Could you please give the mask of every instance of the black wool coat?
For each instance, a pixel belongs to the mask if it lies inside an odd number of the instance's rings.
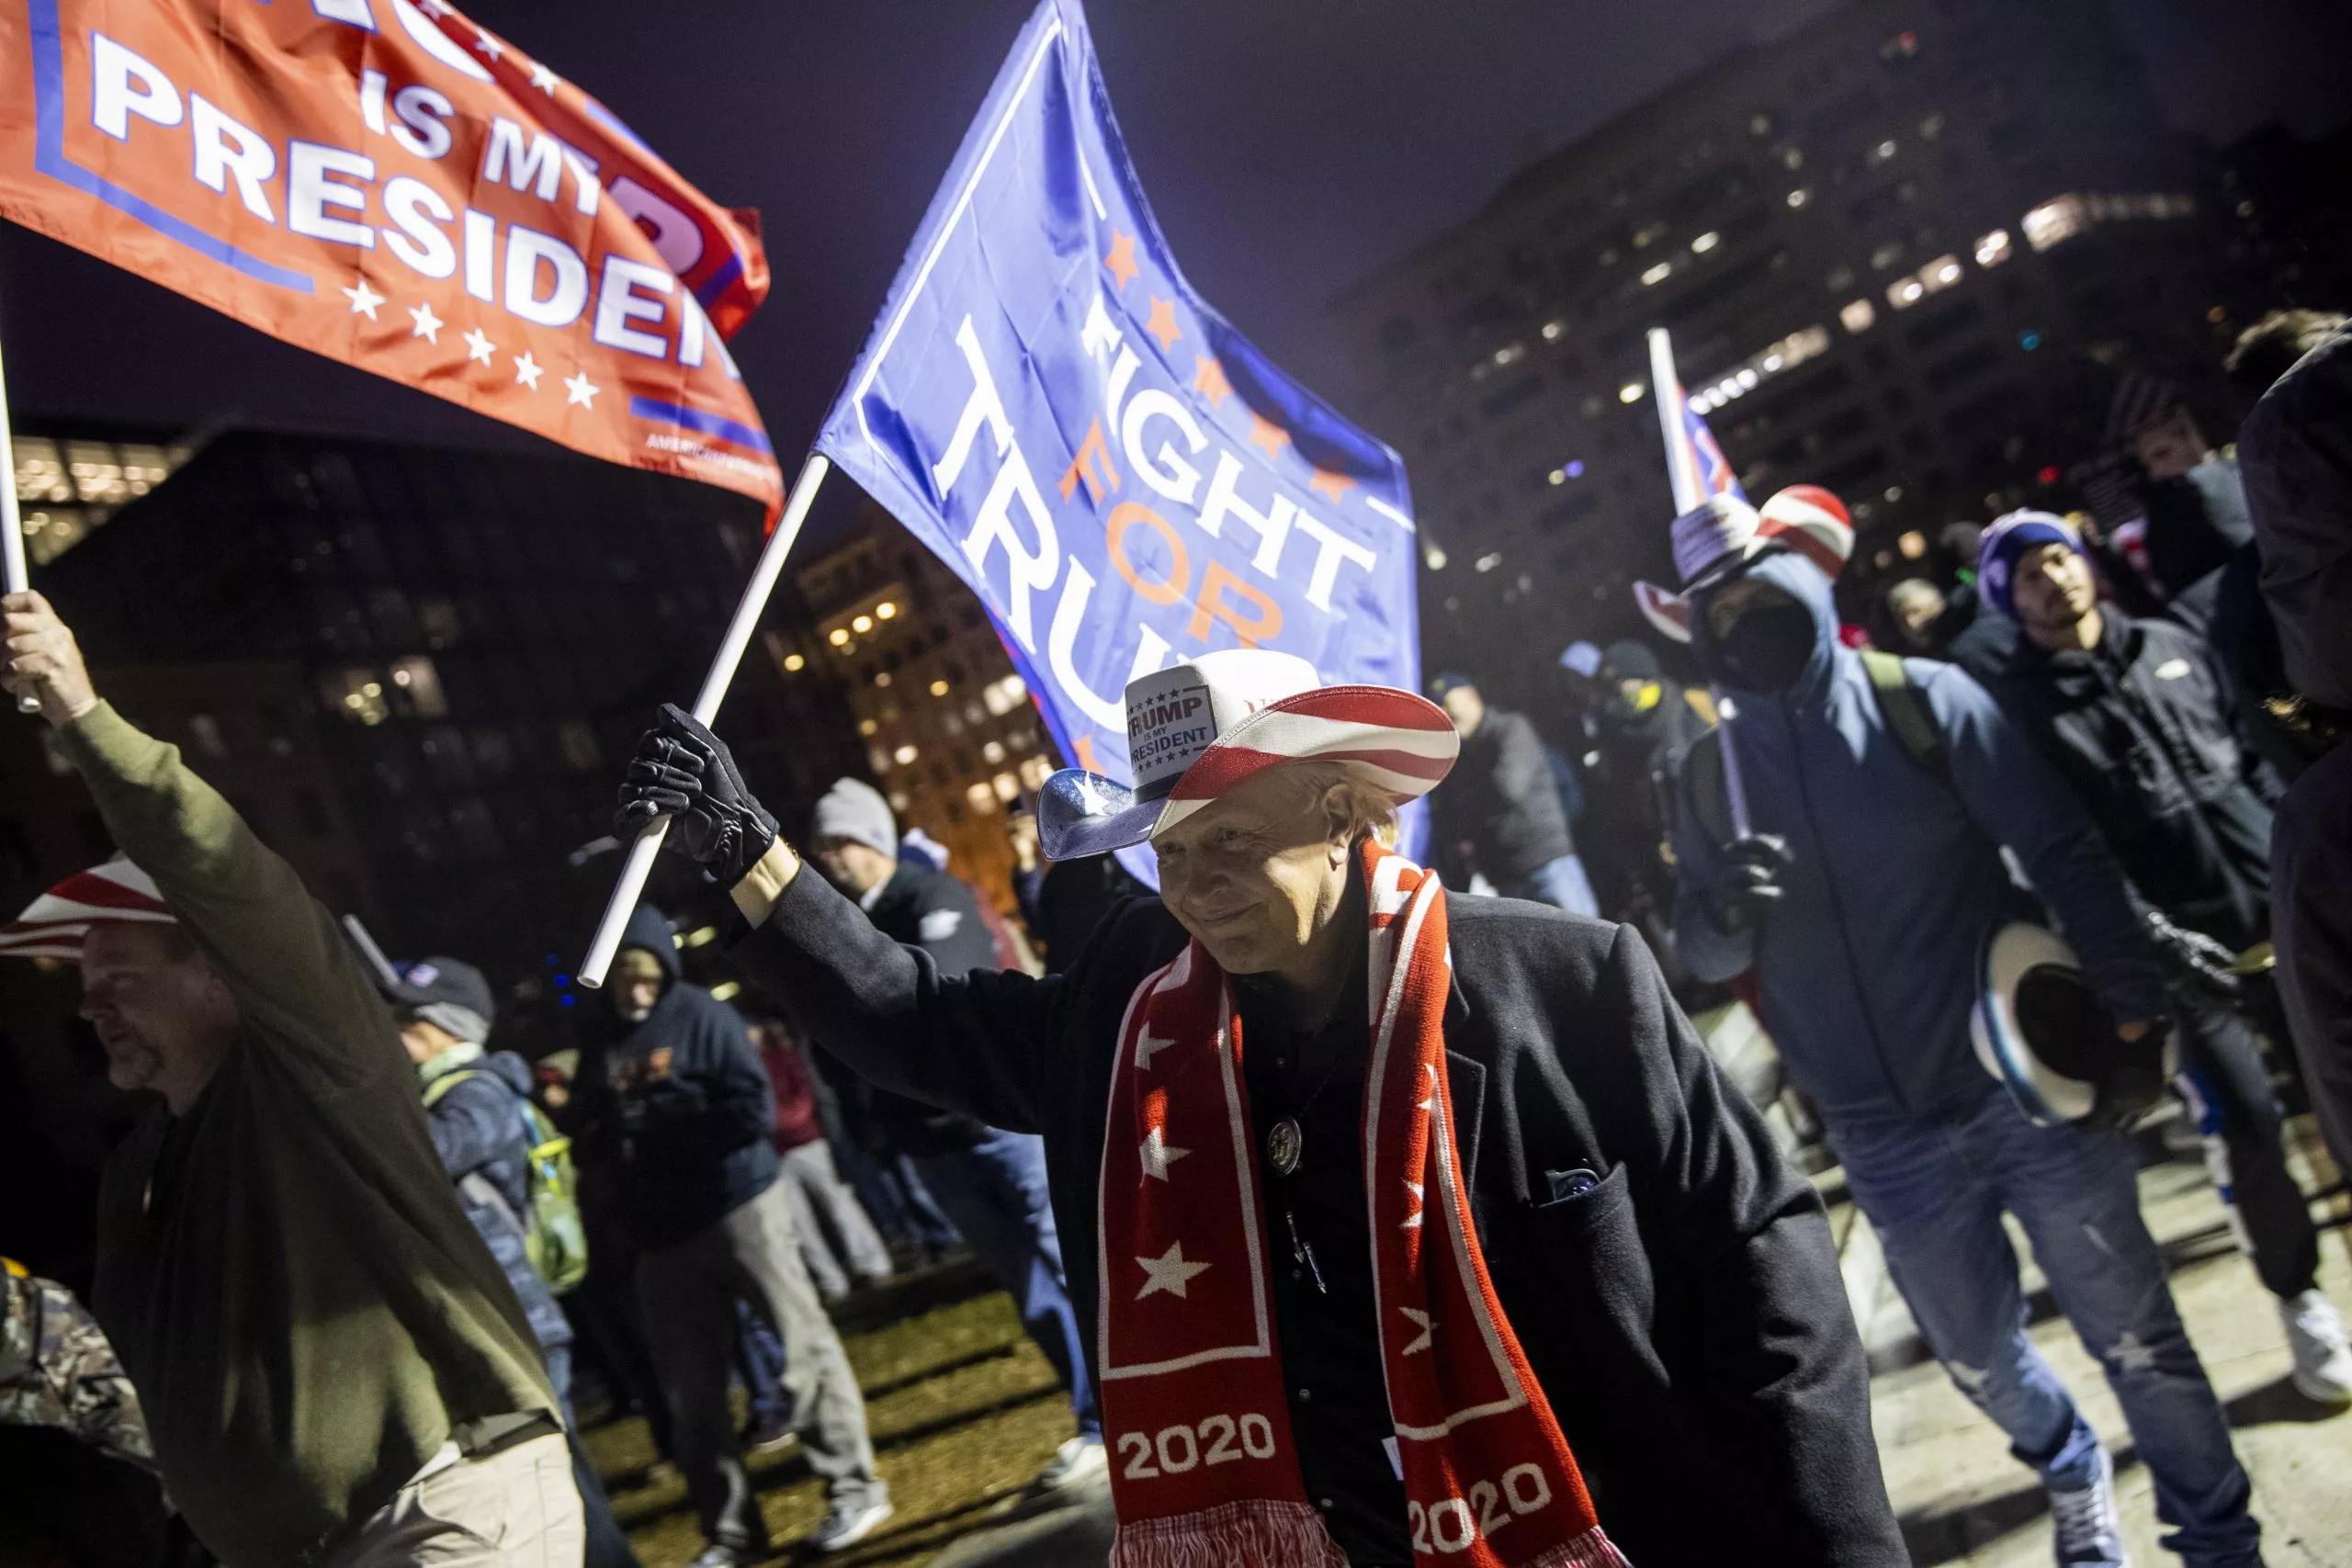
[[[1634,931],[1514,900],[1452,897],[1448,906],[1455,994],[1444,1025],[1455,1127],[1475,1219],[1497,1292],[1585,1474],[1605,1529],[1639,1568],[1785,1564],[1789,1568],[1898,1568],[1908,1562],[1883,1489],[1871,1426],[1867,1371],[1820,1201],[1779,1155],[1760,1120],[1713,1066]],[[893,943],[819,876],[796,877],[762,926],[730,933],[730,954],[819,1043],[882,1087],[1044,1137],[1068,1280],[1091,1358],[1097,1303],[1097,1186],[1118,1025],[1136,985],[1182,949],[1184,932],[1155,900],[1132,899],[1114,908],[1069,973],[1040,978],[987,970],[947,978],[921,949]],[[1553,1202],[1544,1172],[1581,1168],[1603,1174],[1589,1195]]]

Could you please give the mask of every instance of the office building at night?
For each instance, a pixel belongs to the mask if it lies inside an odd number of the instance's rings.
[[[1333,308],[1359,365],[1363,421],[1406,455],[1424,536],[1423,636],[1430,664],[1524,671],[1530,650],[1639,631],[1628,588],[1637,577],[1670,582],[1666,527],[1672,512],[1645,351],[1645,328],[1671,329],[1680,373],[1755,502],[1797,480],[1827,485],[1849,502],[1862,537],[1849,588],[1902,570],[1941,525],[2042,497],[2096,446],[2117,378],[2132,370],[2188,389],[2218,386],[2218,362],[2245,305],[2227,293],[2208,187],[2211,163],[2165,126],[2141,68],[2098,0],[1858,0],[1781,39],[1731,55],[1521,172],[1474,219],[1349,289]]]
[[[222,767],[312,730],[333,789],[329,809],[256,802],[263,836],[298,849],[319,824],[356,859],[347,900],[369,914],[393,953],[451,953],[484,964],[520,1005],[560,993],[618,864],[607,836],[621,768],[662,700],[690,701],[754,560],[762,519],[757,502],[705,486],[563,455],[464,450],[256,430],[225,430],[202,444],[168,479],[35,571],[99,669],[128,665],[176,671],[192,705],[228,666],[267,665],[285,679],[244,705],[251,714],[217,725]],[[789,589],[779,594],[729,697],[721,723],[749,780],[785,822],[799,821],[828,781],[863,762],[836,682],[785,677],[779,650],[810,637]],[[707,897],[684,863],[663,863],[652,894],[673,902]]]
[[[888,797],[902,831],[917,827],[950,850],[952,871],[983,888],[1001,908],[1010,913],[1012,858],[1005,829],[1004,808],[1038,787],[1060,763],[1033,703],[974,594],[876,502],[863,503],[856,536],[798,572],[800,591],[813,618],[813,636],[783,660],[795,674],[829,672],[844,682],[871,777]]]

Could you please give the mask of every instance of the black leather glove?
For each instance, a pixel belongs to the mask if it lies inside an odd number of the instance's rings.
[[[2169,1048],[2173,1026],[2170,1018],[2157,1018],[2138,1040],[2116,1043],[2117,1059],[2104,1076],[2092,1109],[2080,1124],[2092,1129],[2128,1132],[2166,1095],[2172,1054]]]
[[[1761,833],[1736,840],[1726,849],[1727,863],[1721,877],[1704,895],[1704,909],[1710,921],[1725,935],[1736,935],[1753,929],[1784,895],[1779,881],[1792,863],[1784,837]]]
[[[664,845],[700,863],[713,882],[731,888],[759,862],[777,837],[777,823],[745,785],[728,749],[707,727],[673,704],[663,704],[658,724],[643,736],[625,775],[616,822],[616,834],[630,839],[659,817],[674,819]]]

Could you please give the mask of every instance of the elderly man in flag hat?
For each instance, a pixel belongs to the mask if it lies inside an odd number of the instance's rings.
[[[394,1019],[332,916],[173,747],[139,731],[96,694],[72,633],[38,593],[6,595],[4,686],[34,698],[127,857],[67,880],[0,934],[0,951],[78,963],[84,1003],[119,1088],[154,1091],[159,1102],[111,1158],[101,1191],[93,1310],[139,1392],[164,1487],[206,1549],[241,1568],[386,1568],[412,1564],[579,1568],[583,1517],[559,1405],[525,1309],[462,1209],[431,1141]]]
[[[1067,975],[943,974],[921,949],[891,943],[780,840],[720,741],[674,706],[643,739],[621,795],[625,829],[673,817],[670,841],[729,888],[742,917],[729,951],[820,1043],[885,1088],[1045,1137],[1052,1193],[1110,1442],[1117,1565],[1615,1564],[1902,1564],[1871,1435],[1866,1374],[1818,1201],[1708,1059],[1634,931],[1516,899],[1450,899],[1437,878],[1389,849],[1396,807],[1440,784],[1459,746],[1444,712],[1409,692],[1322,684],[1305,660],[1264,649],[1210,652],[1126,688],[1132,786],[1074,770],[1049,780],[1039,808],[1046,854],[1057,860],[1148,843],[1158,856],[1162,899],[1116,905]]]

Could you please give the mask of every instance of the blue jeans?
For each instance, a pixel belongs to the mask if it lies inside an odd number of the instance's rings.
[[[2021,1223],[2057,1302],[2109,1379],[2154,1483],[2159,1517],[2176,1529],[2163,1543],[2194,1568],[2237,1568],[2259,1563],[2259,1527],[2247,1512],[2250,1484],[2233,1450],[2227,1421],[2177,1314],[2166,1283],[2165,1261],[2140,1215],[2133,1159],[2120,1135],[2032,1124],[1989,1082],[1984,1099],[1956,1119],[1838,1124],[1830,1132],[1856,1201],[1881,1235],[1891,1272],[1935,1353],[1964,1393],[2011,1437],[2013,1454],[2057,1490],[2080,1490],[2098,1474],[2098,1439],[2027,1336],[2017,1258],[2000,1218],[2005,1209]]]
[[[1084,1359],[1082,1332],[1069,1297],[1056,1224],[1050,1202],[1042,1138],[992,1129],[981,1143],[967,1152],[913,1156],[924,1184],[983,1264],[1012,1296],[1024,1327],[1069,1389],[1080,1436],[1100,1441],[1102,1431],[1100,1411]]]
[[[1498,887],[1502,896],[1545,903],[1566,911],[1590,917],[1599,915],[1598,900],[1578,856],[1571,853],[1548,862],[1524,878],[1513,880]]]

